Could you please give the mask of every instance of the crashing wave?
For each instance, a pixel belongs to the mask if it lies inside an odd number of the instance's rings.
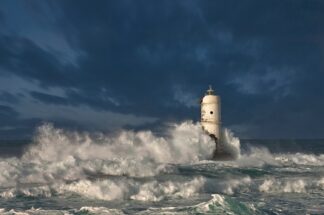
[[[28,148],[21,158],[9,158],[0,160],[0,178],[1,186],[6,189],[1,192],[0,196],[4,198],[11,198],[18,195],[27,196],[38,196],[47,197],[72,192],[91,198],[95,198],[107,200],[127,198],[146,201],[157,201],[169,195],[186,197],[198,191],[205,181],[201,177],[183,184],[176,182],[159,182],[154,179],[146,183],[135,181],[139,177],[150,177],[169,172],[173,167],[169,164],[192,163],[207,159],[213,151],[214,143],[202,130],[199,124],[188,121],[172,126],[165,137],[157,137],[150,131],[135,132],[131,131],[123,131],[114,135],[101,135],[94,137],[87,133],[71,132],[55,128],[50,124],[46,124],[38,128],[33,144]],[[103,180],[91,180],[99,177]]]

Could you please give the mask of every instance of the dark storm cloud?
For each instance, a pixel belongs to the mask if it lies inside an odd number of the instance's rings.
[[[39,119],[27,119],[29,120],[23,119],[24,120],[19,119],[19,114],[16,110],[9,106],[4,105],[0,105],[0,123],[1,121],[0,130],[0,134],[1,138],[6,139],[14,139],[30,138],[32,134],[29,132],[31,131],[30,126],[35,126],[38,122],[39,124]],[[17,134],[19,134],[19,137],[17,138]]]
[[[277,1],[230,1],[97,1],[91,4],[87,1],[66,1],[34,2],[33,7],[19,7],[23,14],[31,13],[36,17],[44,17],[40,24],[35,20],[26,19],[31,27],[21,25],[23,19],[0,11],[0,20],[8,25],[16,24],[16,34],[0,33],[0,66],[3,70],[3,75],[14,75],[36,82],[43,90],[29,90],[27,94],[33,99],[49,105],[80,107],[85,105],[99,111],[107,110],[124,114],[129,113],[138,116],[156,117],[161,121],[169,121],[199,118],[198,104],[195,103],[209,84],[213,84],[217,91],[222,97],[223,124],[232,128],[242,136],[251,137],[318,137],[323,135],[318,129],[324,119],[321,109],[324,105],[322,97],[324,75],[323,70],[324,2],[319,0]],[[48,92],[51,87],[59,88],[65,93],[58,95]],[[47,45],[45,35],[51,35]],[[59,47],[61,51],[52,49]],[[67,58],[63,53],[69,53]]]
[[[7,119],[9,119],[13,117],[13,118],[17,117],[18,113],[12,108],[8,106],[0,105],[0,115],[2,120]]]
[[[57,58],[52,55],[39,47],[32,42],[28,39],[16,36],[0,35],[0,68],[5,69],[8,73],[17,75],[28,79],[32,79],[39,80],[44,87],[53,85],[54,86],[64,86],[69,85],[73,82],[69,76],[65,74],[68,69],[63,67],[57,59]]]
[[[29,94],[34,98],[42,102],[50,104],[64,105],[68,105],[69,103],[69,101],[65,98],[58,96],[47,94],[33,91]]]
[[[87,10],[88,5],[81,2],[77,10],[72,4],[66,3],[63,8],[66,16],[63,20],[70,20],[66,24],[67,34],[76,35],[77,42],[86,55],[85,59],[80,64],[80,78],[84,81],[81,93],[83,98],[87,96],[93,98],[91,94],[100,92],[100,87],[106,87],[121,105],[120,110],[127,106],[126,111],[132,110],[139,114],[151,114],[156,116],[163,117],[168,114],[191,118],[187,109],[183,116],[183,107],[177,111],[177,103],[174,99],[174,85],[183,85],[184,91],[195,92],[201,91],[202,83],[206,86],[211,80],[218,85],[222,85],[221,79],[226,77],[226,73],[212,71],[226,71],[226,62],[231,58],[247,58],[241,53],[226,53],[210,50],[209,46],[222,45],[209,31],[208,27],[198,13],[185,5],[169,2],[161,2],[147,7],[145,2],[134,3],[130,2],[125,2],[110,4],[106,2],[101,2],[97,5]],[[197,101],[199,96],[197,92]]]
[[[3,91],[5,92],[0,92],[0,99],[1,101],[13,104],[17,104],[19,101],[19,95],[15,95],[9,92]]]
[[[4,17],[2,13],[1,12],[0,10],[0,23],[3,24],[4,22]]]

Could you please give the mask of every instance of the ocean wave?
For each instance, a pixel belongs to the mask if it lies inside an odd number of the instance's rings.
[[[193,207],[193,211],[200,213],[217,214],[234,214],[232,215],[239,214],[257,214],[258,212],[253,204],[245,204],[241,202],[235,200],[235,199],[218,194],[212,194],[212,199],[206,202],[202,203],[199,204]]]
[[[71,183],[56,183],[48,185],[31,185],[23,187],[16,187],[0,192],[0,196],[3,198],[14,198],[18,196],[33,197],[48,197],[61,195],[65,197],[71,194],[75,194],[92,199],[106,200],[108,201],[117,199],[118,200],[129,200],[148,201],[152,202],[156,201],[160,201],[166,198],[187,198],[196,195],[203,188],[205,181],[201,176],[188,181],[180,182],[166,181],[162,182],[154,181],[143,183],[128,179],[110,180],[109,179],[92,181],[88,180],[81,180]]]
[[[147,201],[160,201],[166,198],[187,198],[196,195],[202,189],[205,182],[205,179],[201,177],[192,180],[188,182],[172,182],[170,181],[162,183],[159,183],[156,181],[142,185],[141,186],[138,193],[134,195],[133,194],[130,198],[134,200]]]
[[[34,197],[39,198],[58,197],[64,199],[73,198],[109,201],[138,201],[146,205],[162,204],[163,200],[193,200],[196,196],[213,194],[212,199],[197,205],[187,206],[183,209],[195,213],[216,213],[229,210],[229,214],[235,214],[235,203],[243,211],[253,214],[253,205],[238,202],[234,199],[237,193],[250,192],[264,196],[275,193],[299,193],[300,195],[324,188],[324,179],[319,174],[305,177],[301,174],[296,174],[294,169],[299,168],[304,171],[321,166],[324,162],[324,155],[318,155],[298,153],[272,154],[266,147],[250,147],[248,152],[240,153],[240,141],[228,130],[223,130],[223,142],[227,151],[235,155],[236,160],[226,161],[209,161],[215,145],[212,139],[203,132],[199,124],[188,121],[172,126],[165,137],[158,137],[150,131],[123,131],[119,133],[107,135],[101,134],[96,136],[86,133],[71,132],[56,128],[49,124],[40,127],[37,132],[33,143],[25,152],[21,158],[0,158],[0,197],[15,202],[14,198]],[[65,213],[82,213],[114,213],[110,209],[91,207]],[[157,209],[157,213],[164,211],[172,214],[181,211],[180,207]],[[30,209],[27,214],[41,214],[42,209]],[[17,212],[4,210],[0,213],[14,214]],[[142,213],[155,212],[151,208]]]
[[[283,182],[275,179],[274,178],[270,178],[270,179],[263,180],[265,181],[259,186],[259,190],[260,192],[271,193],[281,193],[279,192],[286,193],[304,193],[306,192],[306,188],[307,182],[301,179],[292,180]]]
[[[7,210],[3,208],[0,208],[0,214],[3,215],[45,215],[43,214],[50,215],[63,215],[61,214],[68,215],[78,215],[82,214],[85,215],[89,214],[89,215],[93,214],[118,215],[123,215],[125,214],[121,211],[123,210],[115,209],[111,209],[103,207],[88,207],[84,206],[86,207],[81,207],[80,209],[62,210],[51,210],[39,208],[33,208],[25,210],[18,210],[10,209],[12,210]]]
[[[267,179],[266,179],[259,185],[258,189],[260,192],[267,193],[307,193],[318,192],[319,189],[324,189],[324,178],[306,178],[284,179],[277,179],[272,177]]]
[[[191,122],[184,122],[169,129],[168,138],[157,137],[150,131],[132,132],[134,131],[123,131],[115,136],[107,135],[102,135],[95,138],[86,133],[68,132],[61,129],[57,129],[49,124],[40,127],[35,138],[35,144],[30,147],[22,157],[22,162],[45,167],[55,172],[60,171],[61,175],[71,174],[71,167],[75,167],[74,172],[79,175],[85,167],[90,170],[101,171],[106,174],[122,174],[132,176],[152,176],[158,174],[160,168],[157,168],[157,164],[166,163],[190,163],[205,159],[211,156],[214,145],[213,141],[206,135],[204,135],[200,126]],[[65,172],[66,168],[70,170]]]
[[[324,166],[324,154],[316,155],[312,154],[298,153],[287,153],[283,154],[283,153],[272,154],[267,147],[256,147],[250,146],[247,151],[239,156],[236,160],[226,163],[227,166],[240,167],[262,167],[266,165],[282,167],[287,166],[293,167],[294,166]]]
[[[223,147],[224,147],[224,151],[228,153],[232,156],[233,159],[239,159],[241,155],[241,151],[240,142],[239,138],[235,137],[233,132],[230,130],[226,128],[223,130],[222,131],[222,139],[221,139]]]
[[[275,156],[275,160],[276,160],[285,165],[301,165],[316,166],[320,166],[324,165],[324,156],[323,154],[319,155],[310,154],[298,153],[289,153],[287,154],[279,154]]]
[[[258,212],[253,204],[248,204],[240,202],[232,198],[228,197],[218,194],[212,194],[211,199],[200,203],[189,206],[162,207],[150,207],[146,209],[144,208],[138,212],[134,212],[134,214],[142,215],[147,214],[212,214],[257,214]],[[34,215],[47,214],[51,215],[62,214],[68,215],[79,214],[108,214],[121,215],[125,213],[120,209],[101,207],[84,206],[78,209],[53,210],[38,208],[32,208],[25,210],[14,209],[8,210],[0,207],[0,215]]]
[[[246,177],[239,179],[231,179],[224,181],[223,186],[224,187],[222,191],[223,193],[231,195],[234,194],[235,191],[242,187],[248,187],[252,182],[251,178],[247,176],[248,177]]]
[[[170,195],[184,197],[189,196],[198,191],[204,182],[202,178],[195,178],[191,181],[187,181],[182,184],[178,182],[159,182],[153,178],[148,182],[138,182],[131,178],[153,177],[163,173],[168,173],[174,171],[172,164],[191,164],[210,158],[216,145],[211,138],[204,132],[199,124],[188,121],[174,125],[168,131],[166,137],[157,137],[150,131],[122,131],[118,134],[110,135],[101,134],[96,136],[86,133],[73,132],[55,128],[50,124],[46,124],[38,128],[33,143],[25,152],[21,158],[6,158],[0,159],[0,177],[1,189],[0,196],[4,198],[12,198],[18,195],[27,196],[38,196],[47,197],[55,195],[61,195],[65,192],[73,192],[87,197],[107,200],[120,199],[130,199],[146,201],[158,201]],[[239,156],[239,140],[228,130],[224,130],[224,142],[229,150]],[[102,176],[104,180],[96,180]],[[114,177],[119,177],[115,181]]]
[[[156,214],[154,215],[163,214],[226,214],[230,215],[241,214],[250,215],[258,214],[257,210],[253,204],[246,204],[235,200],[235,199],[219,194],[212,194],[210,200],[197,204],[190,206],[167,207],[156,208],[152,207],[137,214],[143,215],[148,214]]]

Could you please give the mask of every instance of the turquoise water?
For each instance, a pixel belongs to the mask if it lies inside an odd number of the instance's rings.
[[[321,150],[323,140],[280,141],[276,140],[252,140],[240,141],[228,129],[223,132],[224,143],[237,159],[230,161],[213,161],[207,160],[215,144],[201,130],[200,126],[191,122],[185,122],[171,127],[166,137],[157,137],[151,131],[140,132],[126,131],[116,134],[93,134],[70,132],[47,125],[40,127],[29,145],[22,150],[21,144],[6,144],[2,151],[0,161],[0,214],[198,214],[324,214],[324,156]]]

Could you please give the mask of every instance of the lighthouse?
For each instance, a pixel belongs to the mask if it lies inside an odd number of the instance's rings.
[[[217,94],[216,96],[215,93],[211,86],[209,86],[209,88],[201,100],[201,123],[203,130],[205,130],[215,141],[216,145],[216,149],[214,153],[214,157],[222,151],[220,144],[221,136],[221,109],[220,98]]]

